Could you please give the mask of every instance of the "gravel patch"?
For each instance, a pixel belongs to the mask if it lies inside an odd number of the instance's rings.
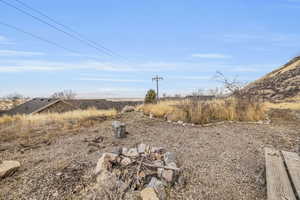
[[[298,151],[300,131],[300,125],[294,124],[282,124],[278,125],[228,123],[208,127],[186,126],[171,123],[158,119],[150,119],[140,113],[133,112],[122,115],[118,120],[126,123],[127,138],[115,139],[111,125],[113,120],[109,120],[97,123],[94,127],[83,129],[75,133],[63,134],[50,142],[39,144],[39,148],[32,148],[25,151],[20,151],[20,140],[0,145],[6,147],[0,151],[0,160],[15,160],[21,163],[20,169],[11,176],[0,181],[0,199],[10,200],[17,199],[76,199],[96,181],[93,174],[96,164],[102,153],[111,151],[116,147],[126,146],[131,147],[141,143],[162,147],[176,153],[178,162],[183,170],[185,184],[170,189],[168,193],[168,199],[242,199],[246,200],[261,199],[266,199],[266,187],[263,182],[264,177],[259,177],[264,167],[264,147],[272,147],[283,150],[292,151]],[[99,141],[94,139],[100,136],[103,138]]]

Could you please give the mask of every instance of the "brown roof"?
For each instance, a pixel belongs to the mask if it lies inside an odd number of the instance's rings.
[[[60,101],[59,99],[43,98],[36,98],[32,99],[9,110],[4,113],[8,115],[25,114],[30,114],[35,112],[50,105],[59,101]]]
[[[104,99],[78,99],[66,100],[47,98],[35,98],[33,99],[28,101],[10,110],[9,110],[2,114],[12,115],[21,114],[32,114],[40,112],[43,110],[56,103],[62,101],[65,103],[74,107],[74,109],[82,109],[82,110],[90,108],[103,109],[109,109],[114,108],[118,110],[121,110],[124,106],[129,105],[136,105],[142,102],[134,101],[121,101],[117,102],[113,101],[108,101]]]

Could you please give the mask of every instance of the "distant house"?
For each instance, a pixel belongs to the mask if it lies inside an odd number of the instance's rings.
[[[7,111],[3,114],[11,115],[22,114],[32,114],[48,112],[65,112],[70,111],[76,109],[76,107],[60,99],[40,98],[34,98]]]
[[[110,109],[114,108],[117,110],[121,110],[124,106],[129,105],[136,105],[142,103],[137,101],[108,101],[104,99],[77,99],[67,100],[47,98],[34,98],[7,111],[0,113],[1,114],[11,115],[22,114],[32,114],[41,113],[56,112],[61,113],[74,110],[79,110],[79,109],[83,110],[91,108],[102,109]]]

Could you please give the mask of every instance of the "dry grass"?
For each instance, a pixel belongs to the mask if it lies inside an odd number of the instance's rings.
[[[266,109],[270,110],[271,109],[287,109],[296,110],[300,110],[300,103],[299,101],[297,102],[288,102],[276,103],[272,103],[268,102],[264,103],[264,104],[266,108]]]
[[[199,101],[185,100],[181,101],[171,102],[164,101],[157,104],[148,104],[140,106],[138,109],[146,114],[152,113],[154,117],[167,117],[168,120],[176,121],[181,120],[185,122],[191,122],[197,124],[202,124],[220,121],[256,121],[265,119],[265,111],[264,107],[261,103],[257,102],[253,102],[246,100],[241,100],[233,98],[226,99],[222,99],[206,101]]]
[[[146,114],[148,115],[151,113],[156,117],[164,117],[164,116],[172,113],[176,111],[176,107],[175,106],[180,104],[183,102],[181,101],[160,101],[159,103],[155,104],[149,104],[139,105],[137,108],[137,110],[142,111]]]
[[[0,129],[1,127],[0,136],[0,141],[6,141],[17,138],[22,137],[29,137],[34,136],[38,131],[37,135],[41,135],[41,131],[47,138],[51,134],[61,133],[62,131],[66,132],[69,130],[77,130],[83,127],[88,127],[93,125],[99,118],[106,117],[112,117],[116,116],[117,112],[115,109],[107,110],[87,109],[89,110],[78,110],[62,113],[47,113],[30,115],[26,115],[4,116],[0,117]]]
[[[46,124],[50,122],[62,122],[68,120],[80,120],[85,119],[90,117],[107,116],[115,116],[117,113],[117,111],[113,109],[111,110],[105,110],[90,109],[86,110],[78,110],[62,113],[46,113],[30,115],[22,115],[6,116],[0,117],[0,125],[6,123],[13,123],[34,124],[39,125],[43,124]]]

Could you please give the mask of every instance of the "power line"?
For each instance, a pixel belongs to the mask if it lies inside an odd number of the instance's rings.
[[[70,52],[78,54],[79,52],[73,50],[65,47],[57,43],[44,38],[34,34],[26,31],[20,28],[14,26],[0,21],[0,25],[2,25],[15,30],[31,36],[32,37],[42,41],[50,44],[63,49],[67,51],[71,51]]]
[[[114,56],[110,53],[106,52],[99,48],[95,46],[88,43],[74,35],[63,30],[59,28],[54,25],[51,24],[46,21],[35,16],[28,12],[23,10],[24,9],[18,8],[18,7],[3,0],[0,0],[0,2],[4,3],[4,4],[17,10],[22,13],[31,17],[36,20],[49,26],[58,31],[63,33],[68,36],[85,44],[99,51],[100,52],[110,56]]]
[[[101,48],[113,54],[120,56],[116,53],[102,45],[94,41],[89,39],[82,34],[77,31],[76,31],[68,26],[61,23],[59,21],[52,18],[48,15],[37,9],[32,7],[29,5],[19,0],[14,0],[17,2],[28,9],[29,9],[37,13],[46,18],[52,22],[66,29],[82,38],[88,42],[100,47]]]

